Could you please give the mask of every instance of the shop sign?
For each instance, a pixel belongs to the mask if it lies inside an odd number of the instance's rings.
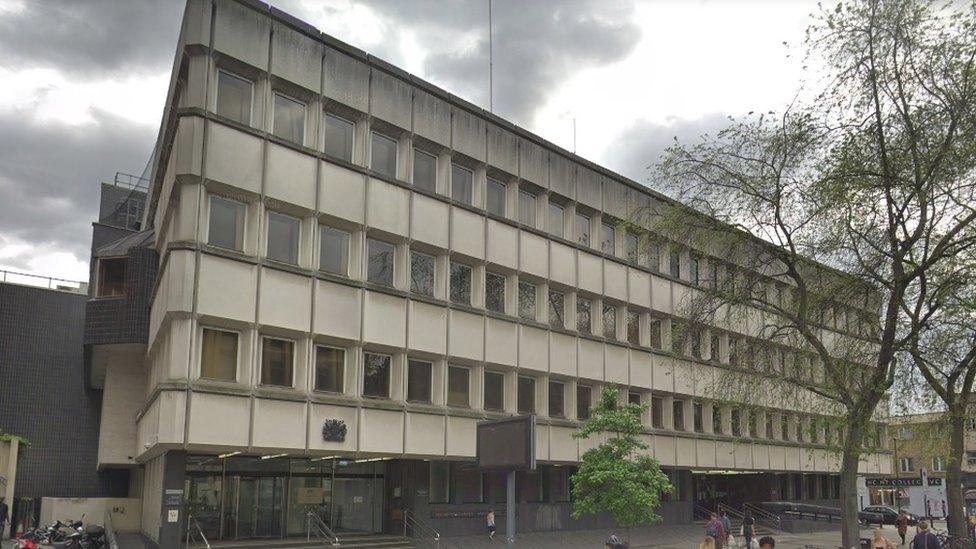
[[[922,478],[871,478],[865,479],[866,486],[871,487],[890,487],[913,486],[923,486]]]
[[[943,479],[939,477],[930,477],[927,479],[928,485],[929,486],[942,486],[942,483]]]
[[[328,419],[323,423],[322,432],[323,440],[330,442],[344,442],[347,432],[347,427],[343,420],[334,418],[332,419]]]

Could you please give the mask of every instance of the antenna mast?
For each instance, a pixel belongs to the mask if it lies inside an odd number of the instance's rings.
[[[488,9],[489,41],[489,112],[493,112],[493,51],[492,28],[492,0],[488,0]]]

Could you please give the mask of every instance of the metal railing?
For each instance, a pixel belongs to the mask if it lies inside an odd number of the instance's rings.
[[[744,518],[744,514],[736,508],[730,506],[723,503],[718,503],[717,508],[717,513],[721,516],[722,514],[726,514],[730,517],[740,521]]]
[[[187,523],[186,546],[190,547],[192,542],[196,541],[196,538],[199,537],[199,539],[207,549],[211,549],[211,545],[204,534],[197,520],[192,514],[187,514]]]
[[[307,541],[311,542],[314,533],[316,538],[327,540],[333,546],[340,546],[340,539],[330,527],[316,514],[312,512],[306,513],[307,533]]]
[[[144,191],[148,189],[149,180],[146,178],[122,172],[116,172],[113,183],[112,184],[116,186]]]
[[[693,515],[695,519],[704,520],[708,520],[710,517],[710,515],[713,511],[707,507],[701,504],[695,504],[693,510]]]
[[[756,504],[752,503],[744,503],[744,509],[750,512],[757,523],[759,523],[771,528],[782,530],[782,519],[780,515],[770,512]]]
[[[88,283],[74,280],[58,278],[6,270],[0,269],[0,282],[64,291],[87,294],[88,288]]]
[[[409,537],[424,540],[429,540],[433,542],[435,547],[440,547],[440,534],[434,527],[417,516],[414,512],[406,508],[403,512],[403,535],[405,538]]]
[[[104,522],[105,537],[109,549],[119,549],[119,546],[116,534],[112,520],[112,512],[110,509],[106,509],[105,513]]]

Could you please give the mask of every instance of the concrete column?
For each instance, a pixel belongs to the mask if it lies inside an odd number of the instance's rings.
[[[146,494],[147,497],[161,497],[162,501],[159,531],[159,547],[179,547],[184,539],[186,520],[186,513],[184,487],[186,466],[186,454],[182,451],[169,451],[160,458],[164,460],[163,465],[162,494]]]
[[[13,437],[8,443],[0,443],[0,451],[6,452],[6,465],[5,470],[0,469],[0,478],[5,479],[5,485],[0,493],[0,497],[2,497],[10,509],[11,515],[7,516],[4,528],[0,529],[0,539],[5,539],[9,538],[9,533],[14,527],[10,520],[12,517],[16,479],[16,473],[19,450],[19,440]],[[0,463],[3,463],[4,459],[0,459]]]

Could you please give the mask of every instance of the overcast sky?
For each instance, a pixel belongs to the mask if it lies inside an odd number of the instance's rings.
[[[495,113],[572,151],[574,117],[577,129],[576,151],[582,156],[653,187],[648,168],[674,136],[688,140],[721,127],[726,116],[778,108],[791,99],[799,82],[803,32],[816,2],[787,1],[493,0]],[[156,137],[184,4],[177,0],[0,0],[0,268],[86,281],[91,227],[97,212],[98,182],[112,180],[116,171],[141,174]],[[488,0],[274,0],[272,4],[345,41],[393,63],[483,107],[488,107]]]

